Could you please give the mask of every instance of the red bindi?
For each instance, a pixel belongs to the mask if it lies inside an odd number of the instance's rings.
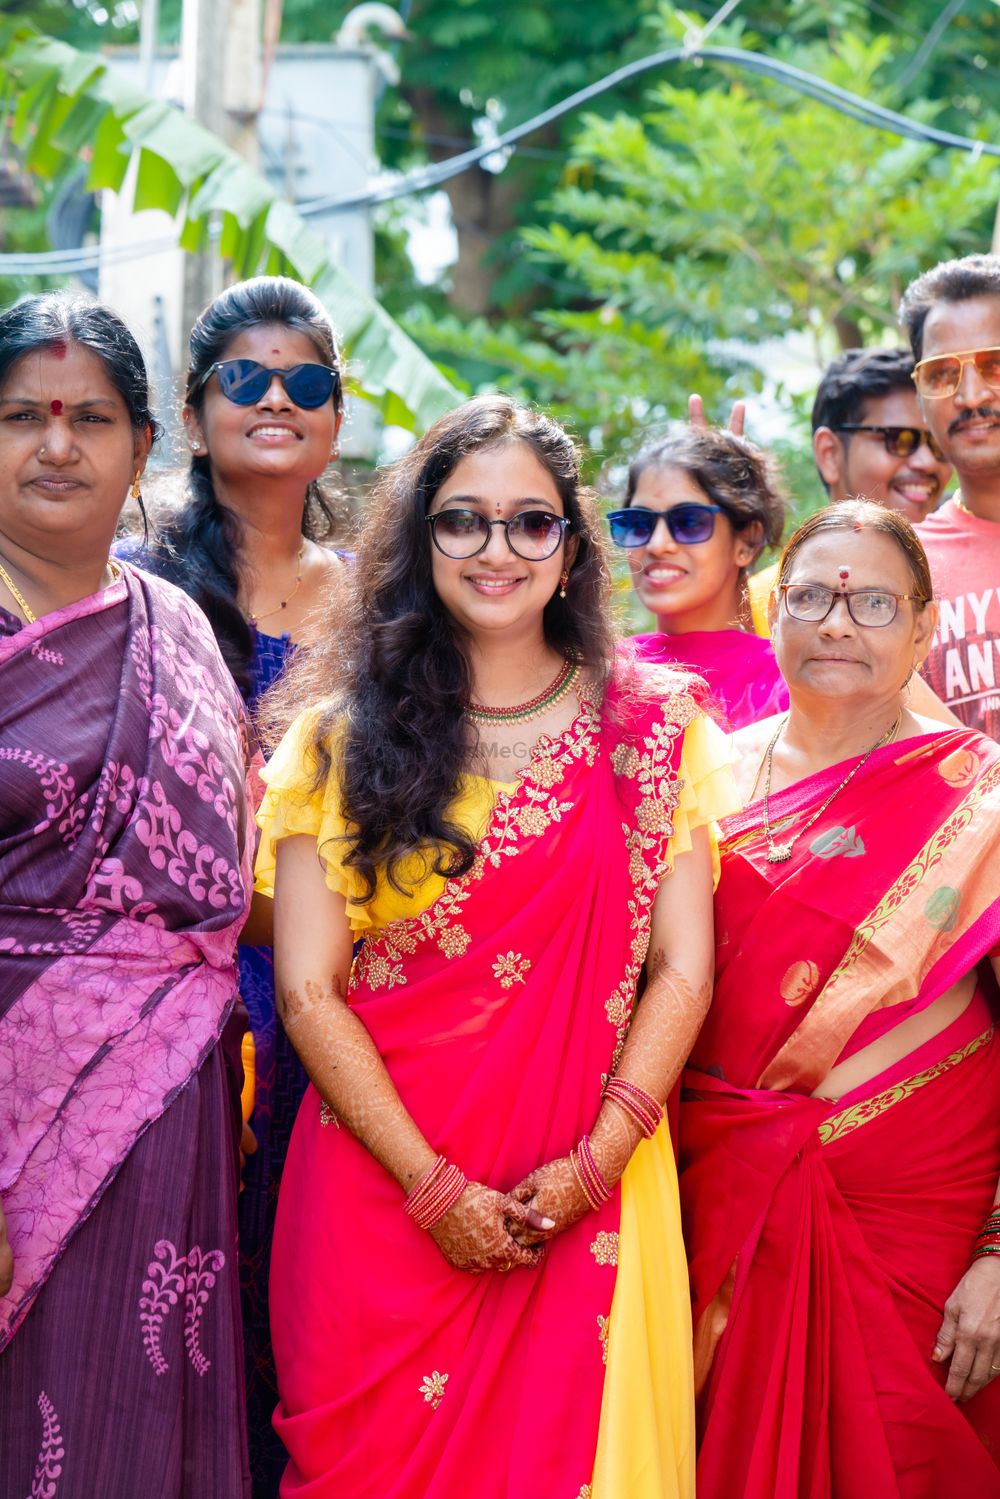
[[[50,403],[50,411],[52,415],[60,415],[63,410],[63,401],[54,398]]]

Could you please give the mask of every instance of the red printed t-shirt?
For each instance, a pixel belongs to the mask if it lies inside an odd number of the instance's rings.
[[[916,528],[929,558],[935,597],[940,611],[939,622],[923,673],[933,689],[964,724],[1000,741],[1000,524],[971,514],[950,499]]]

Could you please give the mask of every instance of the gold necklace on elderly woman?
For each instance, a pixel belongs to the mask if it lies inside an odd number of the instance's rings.
[[[0,562],[0,578],[20,608],[27,623],[32,624],[36,622],[36,617],[4,566]]]
[[[787,725],[787,717],[777,728],[766,751],[766,774],[763,804],[763,817],[765,838],[767,843],[767,862],[774,864],[787,861],[792,855],[794,843],[813,826],[866,763],[875,751],[892,740],[900,728],[903,711],[901,707],[896,718],[886,731],[871,745],[862,758],[848,773],[817,810],[792,837],[781,843],[775,843],[770,824],[769,807],[773,752],[781,732]]]

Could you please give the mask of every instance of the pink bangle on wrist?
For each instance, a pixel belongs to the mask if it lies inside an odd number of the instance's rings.
[[[664,1115],[663,1106],[649,1093],[638,1085],[620,1077],[612,1076],[604,1087],[603,1097],[613,1102],[633,1119],[639,1126],[644,1136],[648,1138],[654,1134]]]
[[[404,1208],[420,1228],[427,1230],[440,1220],[455,1204],[467,1185],[467,1179],[458,1166],[448,1164],[444,1156],[440,1154],[434,1164],[417,1183],[405,1200]]]
[[[588,1137],[584,1135],[576,1148],[570,1151],[569,1157],[572,1167],[583,1192],[591,1208],[595,1210],[604,1204],[612,1195],[612,1190],[605,1181],[597,1165],[592,1153]]]

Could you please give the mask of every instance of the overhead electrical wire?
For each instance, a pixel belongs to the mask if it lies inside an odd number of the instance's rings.
[[[449,179],[479,164],[484,159],[516,146],[522,139],[642,74],[679,63],[716,63],[764,76],[868,126],[899,137],[977,156],[1000,157],[1000,144],[945,131],[879,105],[793,65],[748,49],[702,46],[703,31],[695,32],[687,45],[665,49],[628,63],[485,143],[440,161],[385,180],[360,194],[314,198],[295,205],[298,214],[306,219],[372,207],[438,188]],[[105,248],[97,246],[67,251],[0,253],[0,275],[71,273],[77,269],[93,269],[103,263],[136,258],[175,246],[176,240],[157,240]]]

